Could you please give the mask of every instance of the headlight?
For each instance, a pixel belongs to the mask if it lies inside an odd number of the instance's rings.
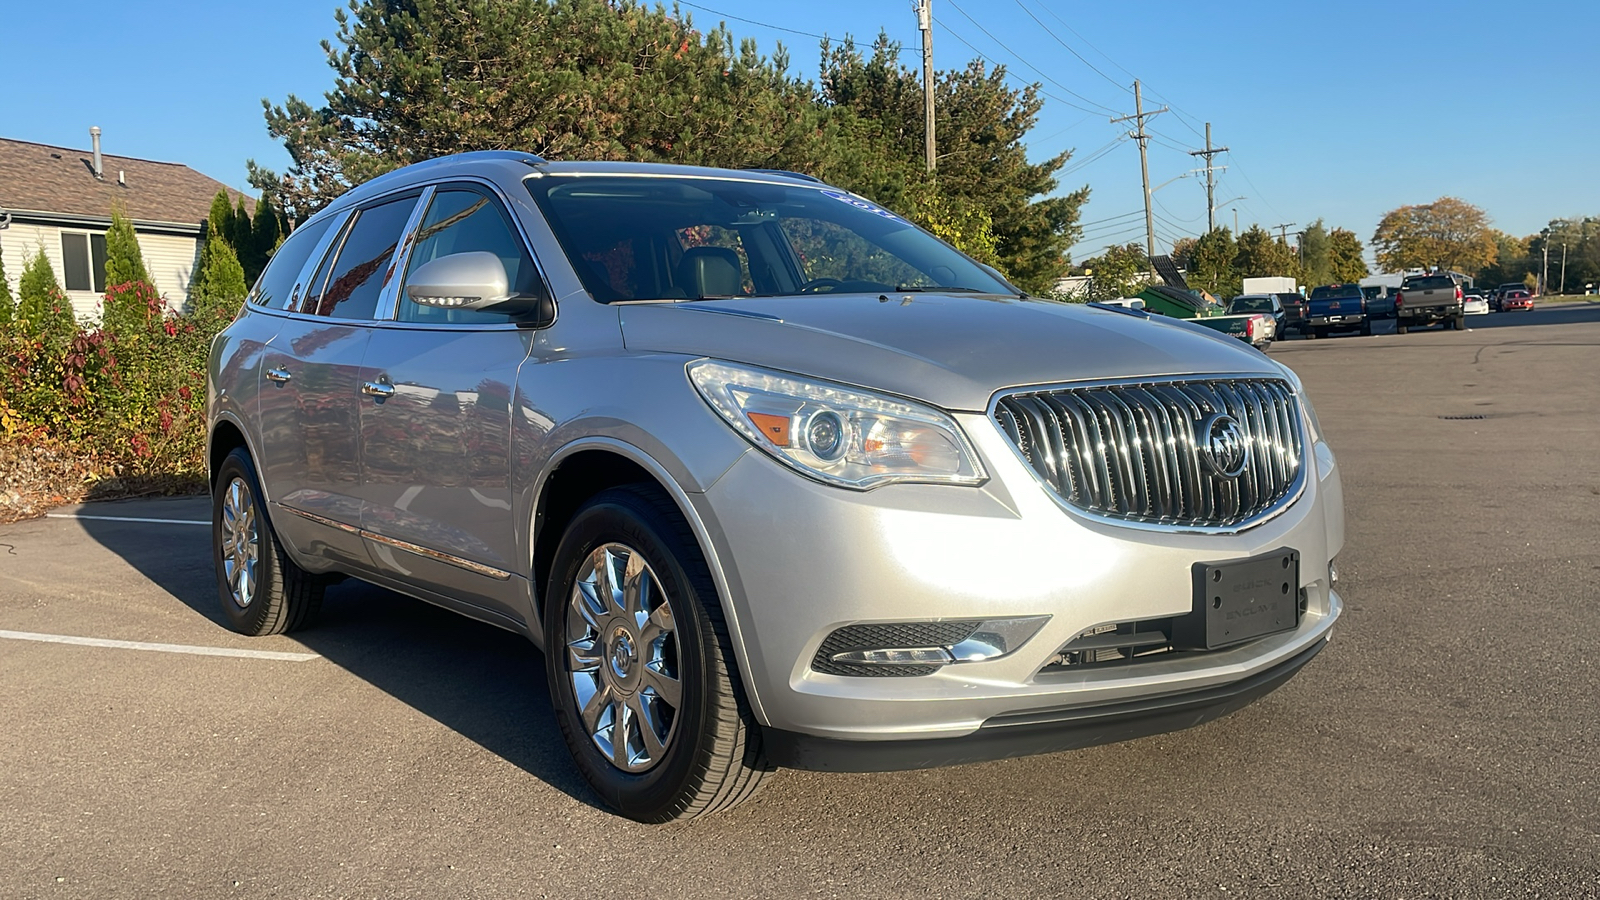
[[[861,490],[896,482],[915,482],[978,485],[988,478],[974,450],[953,419],[939,410],[905,400],[785,374],[702,359],[687,366],[690,380],[709,405],[726,421],[759,448],[803,474],[826,483]]]
[[[1324,436],[1320,422],[1308,396],[1302,388],[1297,394],[1303,411],[1311,440],[1313,444],[1324,441]]]

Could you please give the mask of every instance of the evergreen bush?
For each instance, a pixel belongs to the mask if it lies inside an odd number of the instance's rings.
[[[120,203],[113,203],[111,211],[111,225],[106,236],[105,283],[111,285],[133,282],[150,282],[151,278],[144,263],[135,230],[124,209]]]

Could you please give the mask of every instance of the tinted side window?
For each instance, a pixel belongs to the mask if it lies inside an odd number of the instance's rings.
[[[258,280],[250,297],[251,302],[274,309],[285,309],[297,279],[310,255],[333,222],[333,218],[326,217],[319,221],[293,231],[274,254]]]
[[[453,187],[436,191],[420,228],[407,265],[407,276],[425,263],[447,255],[475,251],[491,252],[499,258],[506,271],[508,285],[515,294],[543,294],[543,288],[536,268],[528,251],[497,203],[484,194],[472,189]],[[402,294],[399,301],[397,319],[403,322],[474,324],[496,324],[512,321],[504,314],[488,310],[445,309],[418,305]]]
[[[381,291],[392,275],[391,264],[395,251],[415,204],[415,197],[407,197],[362,210],[344,237],[319,295],[309,295],[302,307],[303,312],[334,318],[364,320],[373,318]]]

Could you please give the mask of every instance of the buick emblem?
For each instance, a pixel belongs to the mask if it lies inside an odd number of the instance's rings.
[[[1227,478],[1235,478],[1243,472],[1249,461],[1249,444],[1240,423],[1230,415],[1219,413],[1209,418],[1200,428],[1201,442],[1198,453],[1212,473]]]

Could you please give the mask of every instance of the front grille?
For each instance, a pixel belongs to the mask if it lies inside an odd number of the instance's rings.
[[[1080,511],[1113,520],[1183,528],[1237,530],[1266,520],[1294,500],[1303,484],[1303,439],[1296,397],[1287,382],[1271,378],[1221,377],[1120,383],[1010,392],[995,402],[992,417],[1024,459],[1059,498]]]

